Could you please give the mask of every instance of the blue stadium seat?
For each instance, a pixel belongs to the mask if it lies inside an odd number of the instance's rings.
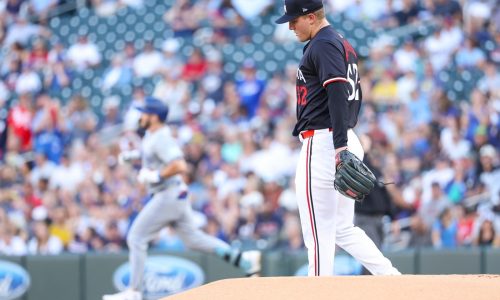
[[[232,74],[236,72],[238,68],[236,66],[233,62],[226,62],[223,68],[225,73]]]
[[[255,48],[256,48],[254,44],[250,43],[245,43],[247,44],[244,44],[242,48],[244,52],[248,55],[250,55],[255,52]]]
[[[253,60],[257,62],[261,62],[265,60],[266,56],[264,52],[260,50],[256,50],[258,51],[253,52],[252,56]]]
[[[273,34],[275,28],[272,25],[268,24],[264,24],[264,25],[260,27],[260,31],[265,35],[269,36]]]
[[[267,53],[271,53],[275,51],[276,47],[276,46],[273,42],[267,41],[262,45],[263,47],[262,49]]]
[[[70,26],[76,28],[74,27],[79,27],[81,23],[80,24],[81,18],[76,16],[71,18],[69,24]]]
[[[265,39],[264,35],[260,33],[254,33],[251,38],[252,38],[252,40],[255,44],[259,45],[263,43]]]
[[[246,58],[247,57],[242,51],[238,50],[234,52],[232,56],[232,60],[237,63],[242,63]]]
[[[58,17],[54,17],[50,19],[49,26],[52,28],[59,28],[59,27],[61,24],[61,19]]]

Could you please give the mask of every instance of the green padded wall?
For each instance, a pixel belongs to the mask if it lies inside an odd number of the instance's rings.
[[[404,250],[406,251],[390,252],[385,252],[384,254],[392,263],[402,274],[416,274],[417,252],[414,250]]]
[[[500,274],[500,249],[495,249],[489,248],[484,250],[484,272],[488,274]]]
[[[82,277],[81,266],[82,256],[65,254],[56,256],[27,256],[25,262],[25,266],[31,277],[31,287],[27,293],[26,300],[39,300],[43,299],[58,300],[80,300],[82,291]]]
[[[422,249],[420,253],[419,261],[417,270],[419,274],[476,274],[481,273],[481,249],[464,249],[442,250],[438,251],[431,249]]]

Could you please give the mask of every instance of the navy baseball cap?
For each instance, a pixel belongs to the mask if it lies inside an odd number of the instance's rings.
[[[148,114],[154,114],[159,116],[162,121],[165,121],[169,110],[167,105],[161,101],[153,97],[146,97],[145,102],[142,106],[139,106],[135,108],[142,112]]]
[[[286,23],[291,21],[300,16],[309,14],[314,12],[322,8],[323,8],[323,0],[284,0],[284,6],[285,14],[275,21],[275,23],[280,24]]]

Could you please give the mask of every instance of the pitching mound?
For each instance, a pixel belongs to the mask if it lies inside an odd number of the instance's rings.
[[[406,275],[402,276],[357,276],[319,277],[315,278],[305,277],[272,277],[241,279],[230,279],[218,281],[169,297],[168,300],[200,299],[215,300],[238,300],[311,299],[318,300],[322,299],[377,300],[406,299],[404,300],[422,299],[431,300],[458,299],[462,300],[471,299],[478,300],[485,299],[500,299],[500,275],[445,275],[437,276],[415,275]]]

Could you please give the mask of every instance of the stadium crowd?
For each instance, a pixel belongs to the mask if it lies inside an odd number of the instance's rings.
[[[147,40],[142,50],[129,43],[107,63],[94,42],[82,34],[75,43],[54,40],[45,20],[47,12],[57,1],[6,0],[0,8],[0,35],[2,50],[0,76],[0,254],[12,255],[73,253],[122,251],[126,249],[125,237],[130,224],[148,198],[145,189],[135,180],[140,163],[120,164],[117,158],[120,152],[137,148],[140,142],[137,127],[139,113],[134,107],[143,103],[146,93],[140,85],[134,85],[131,99],[122,99],[111,91],[132,85],[134,79],[161,75],[151,94],[170,105],[169,123],[182,144],[190,169],[186,176],[199,223],[206,231],[227,241],[261,249],[304,250],[294,192],[294,174],[300,143],[291,133],[295,120],[295,63],[281,64],[282,69],[267,77],[260,76],[260,64],[246,58],[234,73],[226,73],[221,48],[227,43],[235,43],[237,48],[251,42],[251,21],[256,15],[275,15],[282,8],[271,1],[190,0],[176,1],[163,17],[175,34],[163,42],[160,50]],[[384,180],[394,182],[404,201],[395,203],[386,248],[425,247],[446,248],[500,245],[500,5],[495,1],[416,0],[360,1],[325,1],[332,17],[361,20],[388,31],[428,23],[438,24],[428,36],[407,36],[402,40],[381,38],[372,44],[361,66],[364,106],[356,131],[371,143],[365,143],[365,152],[381,171]],[[67,102],[51,96],[53,92],[68,86],[78,73],[97,68],[107,68],[101,80],[103,90],[112,92],[104,100],[101,114],[96,114],[88,100],[76,90]],[[481,75],[471,93],[462,99],[450,100],[441,73],[451,67]],[[182,55],[183,39],[197,34],[207,26],[213,29],[204,42],[214,45],[209,52],[196,47],[186,58]],[[176,237],[174,224],[161,232],[153,247],[162,250],[183,250],[185,245]],[[105,15],[115,12],[123,2],[97,1],[92,4]],[[279,26],[274,37],[279,44],[291,38]],[[140,6],[142,1],[127,1],[125,5]],[[102,8],[115,2],[113,11]],[[30,21],[32,14],[38,15],[37,22]]]

